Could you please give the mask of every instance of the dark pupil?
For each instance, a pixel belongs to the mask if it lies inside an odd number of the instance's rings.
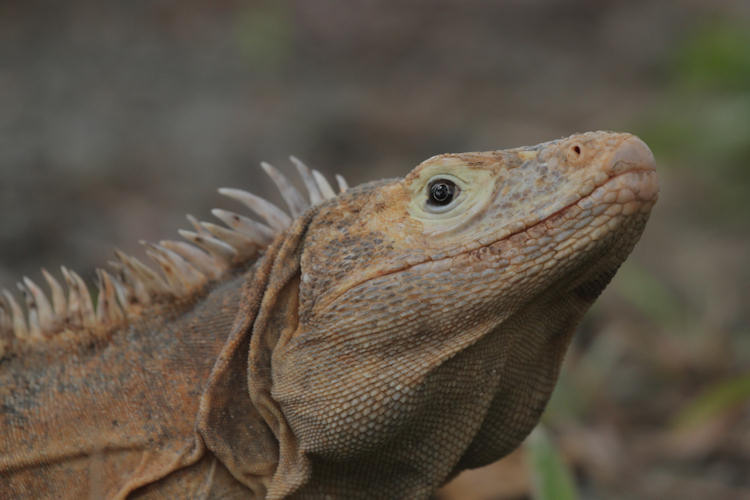
[[[454,196],[455,189],[455,185],[453,182],[446,180],[440,180],[433,182],[430,186],[430,202],[437,205],[446,205],[451,202]]]

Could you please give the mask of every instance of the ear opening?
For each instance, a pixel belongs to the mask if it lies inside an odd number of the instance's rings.
[[[300,265],[300,257],[307,228],[312,217],[312,210],[305,215],[297,219],[283,237],[274,241],[243,288],[241,301],[233,328],[215,364],[202,397],[197,423],[197,428],[206,445],[222,462],[237,480],[244,484],[260,497],[264,497],[274,475],[279,475],[279,446],[287,447],[292,436],[280,410],[271,397],[271,354],[276,342],[286,328],[296,328]]]

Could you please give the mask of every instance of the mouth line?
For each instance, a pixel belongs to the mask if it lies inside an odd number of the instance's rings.
[[[460,255],[476,251],[481,248],[486,248],[498,243],[506,240],[514,236],[528,231],[564,213],[582,201],[587,199],[593,197],[596,192],[622,176],[635,173],[655,173],[654,168],[633,168],[614,175],[592,190],[592,192],[563,207],[535,222],[526,226],[523,228],[512,232],[498,239],[471,249],[465,250],[457,253],[453,255],[434,260],[427,260],[421,263],[405,266],[399,270],[403,270],[429,262],[438,262],[445,259],[453,258]],[[646,203],[652,200],[639,200],[640,203]],[[382,275],[390,274],[389,272]]]
[[[536,222],[526,226],[522,229],[512,232],[505,236],[485,245],[480,246],[479,248],[486,247],[507,239],[513,236],[527,231],[565,212],[582,201],[593,197],[596,192],[610,184],[612,182],[626,175],[636,173],[655,173],[655,170],[651,168],[633,168],[626,171],[620,172],[609,178],[601,184],[597,186],[588,194],[544,217]],[[636,199],[641,203],[646,203],[653,200]]]
[[[369,277],[355,283],[340,292],[330,299],[326,303],[322,308],[324,310],[331,306],[343,295],[349,291],[363,284],[376,279],[408,270],[416,267],[422,265],[441,262],[474,252],[481,249],[490,247],[514,236],[528,231],[535,227],[548,221],[559,215],[564,213],[582,201],[592,197],[599,190],[623,176],[630,174],[639,173],[655,174],[655,169],[646,167],[635,167],[622,172],[610,177],[588,194],[533,223],[521,229],[511,232],[496,240],[468,249],[463,250],[454,254],[440,257],[439,259],[429,259],[419,262],[402,266],[398,268]],[[654,197],[648,200],[642,199],[635,199],[641,203],[647,203],[656,199]]]

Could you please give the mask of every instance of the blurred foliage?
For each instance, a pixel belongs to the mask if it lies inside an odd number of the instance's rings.
[[[707,388],[676,414],[673,423],[673,428],[680,430],[690,429],[701,425],[719,416],[735,410],[750,399],[750,372],[743,375],[719,381]]]
[[[679,83],[700,90],[746,92],[750,89],[750,32],[747,27],[725,19],[712,21],[692,34],[677,54],[675,67]]]
[[[258,75],[271,74],[285,65],[293,55],[294,27],[294,21],[291,9],[286,1],[279,2],[265,2],[261,4],[249,4],[242,10],[238,14],[235,27],[237,43],[249,66],[253,67]]]
[[[579,498],[573,477],[556,447],[542,426],[538,426],[532,433],[526,442],[526,448],[533,488],[533,499],[538,500],[574,500]]]
[[[614,284],[619,294],[638,309],[644,315],[656,323],[676,327],[684,324],[688,318],[689,313],[674,292],[669,286],[632,260],[624,263],[619,272],[618,279]]]
[[[668,81],[661,103],[651,114],[644,117],[638,129],[658,157],[670,159],[667,165],[679,166],[689,170],[695,181],[705,189],[705,200],[696,200],[692,213],[705,215],[717,223],[746,223],[746,214],[750,206],[750,29],[729,20],[714,19],[704,26],[689,33],[684,42],[676,48],[668,65]]]
[[[554,390],[542,416],[541,420],[542,424],[548,424],[553,425],[560,422],[579,421],[586,413],[589,407],[591,400],[592,386],[583,384],[585,383],[568,370],[562,370],[560,374]],[[599,377],[599,381],[604,380]]]
[[[685,211],[683,219],[695,217],[697,222],[717,232],[728,226],[734,229],[733,234],[742,234],[746,231],[750,206],[750,31],[745,24],[727,17],[709,19],[696,29],[688,31],[682,43],[677,45],[668,64],[668,78],[661,103],[652,113],[644,116],[640,131],[658,157],[665,158],[664,167],[678,169],[697,195],[682,205]],[[701,311],[691,310],[671,288],[631,260],[624,265],[616,283],[617,291],[665,333],[681,333],[698,327]],[[750,379],[748,375],[730,373],[714,381],[673,415],[673,427],[680,429],[690,428],[733,411],[750,400]],[[732,358],[742,359],[742,348],[747,349],[748,325],[729,325],[732,331],[725,334],[731,344],[741,347],[737,352],[728,351],[724,366],[730,371]],[[703,337],[719,336],[720,332],[703,331]]]

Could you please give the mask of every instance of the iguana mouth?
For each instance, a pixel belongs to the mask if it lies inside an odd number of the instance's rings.
[[[632,204],[630,210],[637,211],[645,207],[649,207],[656,201],[658,194],[658,186],[654,167],[639,167],[627,170],[607,179],[604,183],[597,187],[588,195],[584,196],[535,222],[521,229],[512,232],[490,243],[482,245],[476,248],[485,248],[507,240],[519,234],[529,231],[558,217],[564,217],[569,211],[583,202],[597,198],[601,201],[605,201],[607,189],[613,183],[622,181],[626,177],[634,180],[623,187],[631,191],[636,190],[638,194],[636,198],[626,202],[612,201],[623,204]],[[466,253],[477,250],[472,249],[460,253]]]
[[[588,194],[546,216],[535,222],[492,241],[437,259],[430,259],[406,265],[370,276],[353,284],[326,301],[322,308],[325,309],[332,306],[347,292],[375,279],[424,266],[435,266],[458,257],[501,245],[517,235],[530,232],[537,227],[559,219],[563,221],[572,209],[587,210],[599,216],[611,205],[621,205],[621,211],[626,216],[620,223],[628,219],[630,215],[640,212],[648,212],[658,198],[658,185],[653,154],[643,142],[634,137],[638,142],[634,145],[628,141],[613,153],[610,170],[615,173]],[[552,227],[546,232],[554,238],[573,230]],[[607,230],[596,239],[603,239],[616,229]],[[502,256],[502,250],[498,248],[499,252],[490,252],[495,257]],[[593,209],[596,205],[605,207],[599,211]],[[617,189],[612,188],[617,182],[623,184]],[[607,279],[599,292],[606,286]]]
[[[585,210],[594,206],[598,200],[601,203],[610,203],[633,204],[628,210],[639,209],[641,205],[651,205],[655,202],[658,195],[655,160],[653,154],[645,143],[636,137],[632,136],[621,143],[617,149],[613,151],[607,165],[591,177],[595,178],[602,174],[607,176],[594,185],[593,189],[587,194],[569,203],[555,211],[500,238],[486,243],[480,246],[490,246],[548,222],[558,216],[563,216],[576,206]],[[614,190],[612,184],[621,181],[624,185]],[[623,189],[631,192],[619,194]],[[625,178],[631,182],[624,182]]]

